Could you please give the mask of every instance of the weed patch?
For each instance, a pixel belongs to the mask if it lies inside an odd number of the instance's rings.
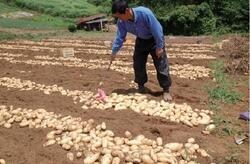
[[[234,104],[241,100],[241,96],[238,92],[234,91],[234,88],[235,84],[231,81],[229,79],[224,72],[223,68],[224,68],[223,60],[218,62],[212,63],[211,68],[212,66],[213,72],[213,76],[215,83],[216,81],[216,86],[214,87],[207,87],[207,91],[209,95],[209,100],[217,100],[221,101],[225,103],[232,103]]]

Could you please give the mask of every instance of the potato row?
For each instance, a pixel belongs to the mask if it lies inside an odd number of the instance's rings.
[[[193,59],[216,59],[216,57],[209,55],[203,53],[209,52],[213,52],[209,50],[195,50],[184,49],[180,50],[178,49],[171,48],[167,49],[169,59],[170,58],[174,58]],[[47,50],[45,51],[56,52],[58,53],[61,50],[60,47],[55,48],[51,47],[47,47],[30,45],[14,45],[4,44],[0,44],[0,45],[2,49],[15,50],[24,50],[35,51],[37,52]],[[111,50],[109,49],[103,49],[103,47],[98,47],[98,45],[79,45],[79,48],[76,48],[74,49],[75,53],[87,54],[106,55],[111,54]],[[127,50],[122,49],[119,53],[120,56],[132,56],[133,54],[133,50]]]
[[[2,56],[0,53],[0,60],[4,60],[15,64],[19,63],[23,63],[33,65],[50,65],[59,66],[74,67],[78,67],[90,69],[107,69],[109,61],[107,60],[94,59],[88,60],[82,59],[74,57],[72,58],[55,57],[45,56],[36,56],[34,57],[38,60],[29,59],[23,60],[15,59],[15,57],[6,57],[6,55]],[[186,65],[172,65],[170,68],[170,74],[175,75],[181,78],[183,78],[195,80],[201,78],[208,78],[211,71],[210,69],[202,66],[195,66],[188,64],[184,64]],[[131,62],[116,61],[111,67],[112,70],[126,74],[133,74],[134,70],[133,70],[132,66],[127,66]],[[156,74],[156,70],[150,70],[147,72],[154,74]],[[149,64],[150,67],[153,64]]]
[[[21,127],[36,128],[48,128],[52,129],[46,136],[47,141],[42,145],[45,147],[57,144],[63,149],[67,151],[67,158],[72,161],[76,158],[82,160],[84,164],[116,164],[125,163],[129,164],[136,163],[141,163],[152,164],[157,163],[162,164],[166,163],[173,164],[193,164],[197,160],[198,156],[206,158],[209,160],[210,155],[196,143],[194,138],[189,138],[186,143],[164,143],[162,138],[160,136],[155,140],[149,139],[142,135],[133,136],[130,131],[125,132],[124,137],[116,137],[113,131],[107,129],[105,122],[96,126],[93,118],[86,121],[82,121],[81,118],[74,118],[70,116],[64,116],[56,114],[53,112],[48,112],[44,109],[37,109],[37,110],[22,108],[15,108],[12,106],[8,106],[0,105],[0,126],[7,128],[11,128],[13,124],[17,124]]]
[[[75,103],[81,103],[84,110],[93,109],[108,110],[112,109],[117,110],[127,110],[129,109],[142,114],[150,116],[161,117],[177,123],[182,123],[190,127],[197,126],[200,124],[204,125],[208,125],[205,131],[208,133],[214,129],[213,121],[210,116],[214,113],[208,110],[204,110],[192,109],[193,108],[185,103],[181,104],[170,103],[163,101],[163,100],[159,102],[154,100],[149,100],[146,95],[139,94],[137,93],[133,94],[125,95],[114,93],[108,94],[106,101],[100,101],[95,97],[98,96],[94,93],[89,91],[71,90],[56,85],[50,85],[38,84],[29,80],[23,80],[12,77],[2,77],[0,80],[0,86],[11,88],[17,88],[22,91],[37,90],[41,91],[45,94],[49,95],[53,93],[59,93],[64,96],[71,97]],[[212,127],[213,128],[207,128]]]

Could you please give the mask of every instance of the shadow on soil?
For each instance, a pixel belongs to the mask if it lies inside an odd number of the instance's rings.
[[[131,89],[116,89],[111,92],[114,93],[127,95],[131,93],[138,93],[138,90],[134,88],[129,88]],[[153,91],[150,89],[146,87],[145,88],[145,93],[143,94],[148,94],[152,96],[157,97],[162,96],[163,92],[161,91]]]

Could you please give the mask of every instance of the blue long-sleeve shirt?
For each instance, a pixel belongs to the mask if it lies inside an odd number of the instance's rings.
[[[112,54],[116,54],[119,51],[123,44],[125,37],[126,39],[127,32],[131,33],[142,39],[151,39],[153,36],[156,42],[156,48],[163,48],[165,45],[163,32],[161,24],[159,22],[154,15],[151,10],[145,7],[135,7],[137,8],[132,8],[134,15],[134,21],[128,21],[118,20],[117,25],[117,33],[116,38],[113,43],[112,50]]]

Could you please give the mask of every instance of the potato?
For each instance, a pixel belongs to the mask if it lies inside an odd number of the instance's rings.
[[[67,158],[71,161],[75,160],[74,159],[74,154],[70,152],[67,153]]]
[[[120,158],[118,157],[114,157],[112,163],[113,164],[120,164],[121,162]]]
[[[112,150],[112,156],[116,157],[120,157],[118,158],[121,159],[125,158],[125,156],[123,152],[124,151],[116,150]]]
[[[154,162],[149,155],[142,155],[142,158],[141,156],[143,163],[148,164],[154,164]]]
[[[126,131],[125,134],[126,137],[130,139],[132,138],[132,134],[128,131]]]
[[[213,124],[211,124],[207,126],[205,130],[210,132],[214,130],[215,129],[215,125]]]
[[[52,145],[56,143],[56,141],[52,139],[49,140],[45,143],[42,145],[45,147]]]
[[[82,152],[77,152],[76,157],[78,158],[82,157]]]
[[[84,164],[91,164],[95,162],[96,160],[97,162],[98,157],[99,159],[100,153],[95,153],[97,154],[93,154],[85,157],[84,162]]]
[[[5,123],[4,126],[4,127],[9,129],[10,128],[13,126],[9,123]]]
[[[105,154],[101,159],[101,164],[111,164],[112,162],[112,158],[111,154]]]
[[[170,143],[165,145],[164,146],[164,147],[170,149],[172,151],[179,151],[181,148],[182,150],[183,144],[177,143]]]
[[[188,140],[188,144],[189,143],[193,144],[195,141],[195,139],[193,138],[189,138]]]
[[[163,142],[162,138],[161,137],[157,137],[156,141],[158,146],[162,146]]]
[[[6,161],[4,159],[0,159],[0,164],[6,164]]]
[[[157,154],[153,151],[155,150],[151,150],[150,152],[150,156],[154,162],[157,162],[158,160]]]
[[[210,155],[203,149],[199,149],[196,151],[202,155],[202,157],[208,157]]]

